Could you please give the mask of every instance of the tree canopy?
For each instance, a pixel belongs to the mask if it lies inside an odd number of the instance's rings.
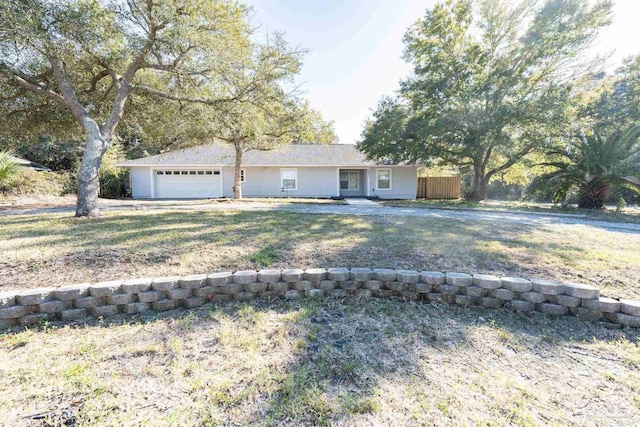
[[[413,74],[401,83],[401,87],[396,96],[382,98],[366,125],[358,146],[372,159],[387,159],[463,167],[473,171],[473,190],[470,198],[476,200],[485,199],[485,187],[492,177],[509,169],[527,155],[545,146],[552,137],[564,130],[571,81],[589,69],[589,64],[580,63],[575,59],[585,51],[600,29],[610,21],[611,1],[601,0],[591,3],[578,0],[522,0],[517,2],[502,0],[448,0],[437,4],[408,30],[404,38],[406,60],[413,65]]]
[[[244,153],[253,150],[271,150],[281,145],[304,142],[319,143],[328,143],[336,140],[332,123],[324,121],[320,113],[310,107],[309,103],[300,97],[300,93],[295,77],[299,74],[303,56],[307,50],[289,47],[280,34],[268,36],[266,42],[254,43],[245,56],[237,56],[225,83],[236,99],[213,108],[207,105],[198,107],[202,129],[210,136],[233,146],[235,151],[235,164],[234,197],[242,198],[240,172]]]
[[[102,158],[112,142],[117,126],[127,115],[145,117],[149,120],[161,121],[163,114],[153,118],[146,105],[171,101],[171,112],[189,103],[219,105],[237,100],[239,94],[231,91],[224,82],[233,59],[250,48],[250,32],[246,8],[231,0],[186,0],[178,2],[156,2],[148,0],[115,0],[106,2],[97,0],[7,0],[0,5],[0,96],[6,117],[19,119],[23,130],[40,131],[64,137],[81,137],[85,140],[83,159],[78,172],[78,216],[97,215],[98,173]],[[244,90],[253,91],[258,85],[248,85]],[[139,118],[132,123],[145,122]]]

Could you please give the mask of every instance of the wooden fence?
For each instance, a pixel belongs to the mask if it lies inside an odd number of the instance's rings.
[[[417,199],[457,199],[461,197],[461,176],[456,176],[454,177],[422,177],[418,178],[417,193]]]

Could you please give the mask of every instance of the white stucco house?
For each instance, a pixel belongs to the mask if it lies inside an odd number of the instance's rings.
[[[303,144],[286,146],[272,151],[249,151],[243,156],[242,181],[242,197],[378,197],[384,199],[415,199],[417,190],[417,166],[404,164],[378,164],[366,160],[365,156],[352,145],[343,144],[325,145]],[[235,155],[233,149],[228,145],[212,143],[200,146],[127,161],[119,165],[130,169],[130,183],[133,198],[167,199],[184,198],[216,198],[233,196],[234,166]]]

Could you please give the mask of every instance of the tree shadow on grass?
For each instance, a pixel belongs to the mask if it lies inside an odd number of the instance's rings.
[[[30,282],[36,283],[47,278],[52,285],[63,285],[57,280],[94,281],[127,278],[131,275],[167,275],[260,268],[250,257],[267,245],[274,249],[276,258],[270,267],[289,268],[359,266],[375,268],[393,268],[534,276],[564,280],[576,280],[565,275],[573,272],[572,264],[598,249],[576,239],[558,238],[554,230],[525,224],[507,226],[478,221],[389,216],[310,215],[277,211],[253,212],[223,211],[138,211],[134,212],[108,212],[104,217],[93,220],[80,220],[63,217],[45,217],[42,224],[21,225],[22,218],[3,219],[2,238],[12,250],[25,252],[18,275],[27,272]],[[0,283],[15,284],[21,277],[11,272],[12,266],[6,263],[8,274],[0,277]],[[54,266],[63,273],[59,279],[47,273]],[[40,248],[60,249],[40,255]],[[583,277],[592,277],[591,271],[578,271]],[[560,274],[558,266],[567,267]]]
[[[576,420],[575,411],[598,414],[605,421],[617,416],[634,417],[640,413],[628,404],[634,395],[629,385],[606,377],[610,371],[619,379],[635,370],[628,347],[639,344],[637,330],[608,330],[598,325],[571,318],[551,319],[539,314],[525,316],[505,311],[390,300],[348,298],[340,299],[285,301],[256,300],[248,303],[224,303],[189,311],[179,310],[91,322],[77,329],[61,329],[59,333],[75,335],[66,340],[55,340],[60,346],[70,342],[82,349],[88,346],[87,337],[105,337],[104,348],[91,361],[96,377],[108,377],[112,371],[124,376],[126,390],[114,385],[107,393],[132,397],[125,405],[104,414],[106,424],[112,415],[123,421],[122,412],[162,422],[171,419],[183,425],[223,424],[282,425],[471,425],[480,420],[499,425],[523,423],[565,425]],[[145,367],[153,375],[143,374],[126,379],[133,366]],[[147,395],[145,388],[156,381],[163,384],[145,399],[134,397]],[[183,374],[193,378],[194,384],[185,391]],[[36,334],[31,344],[45,351]],[[41,332],[56,337],[51,325]],[[156,400],[165,400],[165,407],[155,408]],[[597,392],[600,399],[584,399]],[[255,360],[264,361],[265,366],[255,365]],[[111,404],[122,405],[121,397]]]

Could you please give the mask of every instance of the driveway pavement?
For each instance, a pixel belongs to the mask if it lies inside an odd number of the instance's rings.
[[[159,200],[141,202],[113,201],[101,207],[102,210],[164,210],[168,209],[177,210],[225,210],[248,211],[278,211],[308,214],[323,214],[369,216],[398,216],[461,220],[520,224],[543,226],[553,224],[563,224],[588,226],[615,231],[622,231],[634,233],[640,233],[640,224],[624,223],[591,220],[581,215],[569,215],[565,214],[493,211],[487,210],[458,210],[427,208],[415,208],[384,206],[377,203],[344,205],[338,204],[269,203],[227,202],[216,202],[208,200],[198,201],[174,201]],[[74,213],[74,206],[62,206],[58,207],[31,209],[15,209],[0,211],[0,216],[21,215],[51,213]]]

